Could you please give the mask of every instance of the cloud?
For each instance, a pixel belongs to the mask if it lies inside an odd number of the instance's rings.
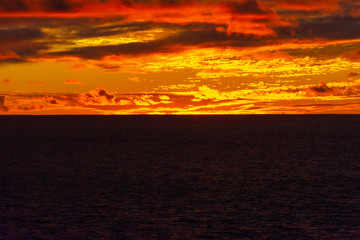
[[[24,106],[17,106],[17,110],[26,111],[38,110],[42,110],[44,107],[43,105],[39,104],[30,104],[32,105]]]
[[[53,56],[73,56],[85,59],[100,59],[107,56],[117,55],[134,56],[153,54],[162,54],[178,52],[186,50],[190,47],[223,47],[228,46],[237,47],[258,46],[268,39],[257,38],[240,34],[234,35],[229,35],[225,32],[220,32],[216,30],[219,25],[205,24],[191,24],[189,25],[178,27],[182,30],[167,37],[151,41],[126,43],[122,44],[79,47],[72,48],[72,50],[55,52],[49,54],[49,57]],[[101,63],[100,67],[112,69],[116,69],[120,66],[115,66]]]
[[[272,1],[244,0],[236,1],[228,0],[224,1],[188,0],[121,1],[117,0],[107,1],[83,0],[22,0],[2,0],[7,7],[1,8],[0,35],[5,37],[0,38],[0,62],[17,62],[55,57],[73,56],[85,59],[102,59],[103,57],[116,55],[133,56],[179,52],[193,48],[236,48],[240,50],[247,48],[275,46],[300,40],[310,40],[316,38],[313,44],[323,38],[336,40],[341,39],[358,39],[358,18],[354,16],[337,14],[329,15],[319,15],[309,18],[302,15],[297,15],[295,20],[282,16],[281,7],[311,6],[315,4],[317,8],[328,6],[339,7],[336,1],[322,1],[315,3],[309,0],[303,1]],[[110,70],[118,70],[117,66]],[[110,65],[101,65],[105,68]]]
[[[328,84],[328,85],[323,82],[322,81],[319,85],[315,85],[296,89],[299,93],[307,97],[328,97],[349,98],[359,98],[360,96],[360,84],[357,80],[353,82],[344,82],[334,83]]]
[[[103,88],[98,88],[85,93],[75,94],[16,94],[6,95],[8,105],[12,106],[10,112],[22,111],[35,110],[40,112],[45,111],[55,110],[59,112],[77,109],[79,112],[90,111],[94,113],[143,114],[156,113],[179,114],[217,114],[221,113],[234,114],[265,113],[328,113],[332,111],[341,113],[354,111],[359,112],[358,106],[358,99],[360,99],[360,81],[347,82],[321,83],[317,85],[306,85],[295,87],[275,87],[265,86],[260,89],[248,89],[229,91],[220,91],[206,85],[201,86],[195,91],[164,93],[147,93],[125,94],[110,92]],[[5,95],[0,98],[1,111],[10,111],[4,105]],[[357,104],[353,104],[350,102],[357,102]]]
[[[5,50],[7,51],[0,52],[0,61],[5,60],[9,60],[20,59],[20,56],[13,51],[9,50]]]
[[[309,11],[315,11],[320,10],[326,12],[334,12],[339,10],[339,7],[338,0],[319,0],[315,1],[311,0],[271,0],[266,2],[273,7],[280,10],[288,10]]]
[[[85,104],[101,104],[105,105],[108,104],[112,104],[114,100],[114,95],[110,93],[108,93],[105,89],[101,88],[98,88],[94,90],[87,93],[81,94],[80,94],[79,98],[79,102]]]
[[[69,70],[78,70],[87,69],[87,66],[84,64],[75,64],[71,66],[70,65]]]
[[[270,10],[270,9],[262,5],[256,0],[247,0],[245,1],[225,1],[224,3],[233,13],[242,14],[246,13],[249,14],[266,14],[273,11]]]
[[[66,80],[65,79],[64,84],[74,84],[72,85],[82,84],[82,82],[76,79],[68,79],[70,80]]]
[[[232,1],[118,1],[114,0],[106,2],[86,0],[82,1],[48,0],[34,0],[34,3],[28,4],[28,8],[16,12],[4,10],[3,17],[9,17],[13,16],[20,17],[73,18],[114,16],[123,17],[126,22],[131,25],[135,22],[141,30],[140,22],[174,23],[183,25],[197,22],[201,23],[222,24],[228,26],[228,31],[261,35],[267,35],[272,33],[272,32],[265,20],[261,23],[255,21],[268,19],[271,20],[269,24],[274,25],[281,23],[275,12],[258,1],[254,0]],[[111,29],[107,29],[107,26],[94,27],[94,30],[80,32],[81,36],[86,37],[99,34],[107,35],[116,32],[121,33],[122,30]],[[146,23],[143,29],[147,28]],[[253,32],[249,32],[252,28]]]
[[[83,38],[102,37],[116,35],[123,34],[131,32],[135,32],[147,30],[160,26],[169,27],[170,25],[162,23],[156,23],[152,21],[148,21],[144,22],[132,22],[120,24],[113,24],[105,26],[101,26],[92,28],[80,28],[78,33],[77,34],[78,37]]]
[[[26,1],[22,0],[1,0],[0,3],[0,11],[10,12],[15,11],[21,11],[28,10],[29,7]]]
[[[46,84],[42,81],[29,81],[28,84],[35,85],[43,85]]]
[[[73,9],[75,6],[66,0],[42,0],[41,2],[43,7],[45,11],[52,11],[59,12],[57,11],[63,12],[67,12]]]
[[[309,18],[305,17],[303,18],[299,18],[296,25],[288,26],[280,26],[275,28],[275,30],[280,39],[312,39],[321,38],[331,40],[359,39],[358,27],[359,28],[358,24],[360,19],[359,17],[344,16],[338,15],[330,15],[328,16],[322,16]]]
[[[5,107],[5,96],[0,96],[0,111],[5,112],[9,111],[9,109],[6,105]]]
[[[81,7],[91,2],[92,1],[86,0],[81,2],[74,0],[1,0],[0,11],[9,12],[34,12],[38,11],[53,12],[68,12],[73,10],[77,7]]]
[[[44,100],[49,104],[55,105],[58,104],[57,100],[53,97],[46,96],[45,98],[44,96]]]
[[[357,50],[348,52],[347,52],[343,54],[343,58],[344,57],[350,60],[351,61],[356,62],[360,62],[360,49]]]
[[[9,63],[26,61],[26,57],[33,56],[37,54],[39,50],[44,50],[49,48],[46,43],[37,42],[42,39],[44,36],[41,30],[37,28],[25,27],[6,27],[4,28],[0,28],[0,62],[9,62]]]
[[[360,74],[356,72],[351,72],[348,74],[347,75],[348,78],[352,78],[355,77],[360,76]]]
[[[12,81],[10,79],[6,78],[7,79],[3,79],[1,82],[5,84],[10,83]]]
[[[315,86],[311,86],[308,88],[309,92],[312,92],[316,94],[323,94],[332,93],[334,90],[326,85],[324,82],[319,83],[321,84]]]
[[[21,28],[6,28],[0,29],[0,37],[1,35],[0,42],[0,46],[5,47],[4,45],[8,45],[12,46],[19,42],[25,42],[30,40],[37,39],[41,38],[43,35],[40,29],[36,28],[25,28],[19,27]]]

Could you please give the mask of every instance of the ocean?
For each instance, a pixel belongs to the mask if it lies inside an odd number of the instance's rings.
[[[360,239],[360,115],[250,115],[246,116],[0,116],[0,240],[81,239]]]

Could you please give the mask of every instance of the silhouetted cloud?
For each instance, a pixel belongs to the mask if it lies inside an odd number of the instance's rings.
[[[265,14],[269,12],[269,9],[265,9],[264,6],[259,5],[261,4],[256,0],[247,0],[245,1],[225,1],[224,5],[225,4],[233,13],[242,13],[261,14]]]
[[[240,34],[229,35],[224,32],[220,32],[215,29],[219,26],[208,24],[192,24],[185,26],[181,26],[182,29],[189,28],[189,30],[183,30],[177,33],[164,38],[152,41],[142,42],[135,42],[122,44],[99,46],[77,47],[67,51],[57,52],[53,52],[50,56],[74,56],[86,59],[100,59],[103,57],[110,55],[143,55],[157,53],[171,53],[185,50],[185,47],[197,46],[208,47],[221,47],[230,46],[237,47],[260,46],[264,41],[268,41],[268,39],[256,38],[252,36],[247,36]],[[103,68],[118,68],[118,66],[102,65]]]
[[[321,82],[320,85],[314,86],[309,87],[309,90],[314,92],[321,93],[326,93],[331,92],[334,90],[330,88],[323,82]]]
[[[154,53],[163,54],[181,51],[188,47],[204,48],[209,47],[224,48],[231,47],[241,49],[248,47],[258,47],[276,45],[300,40],[323,39],[335,40],[344,39],[357,39],[359,35],[359,16],[350,13],[351,6],[359,6],[354,3],[339,4],[336,0],[321,0],[316,2],[308,0],[242,0],[238,1],[230,0],[221,1],[199,0],[115,0],[108,1],[91,0],[0,0],[0,10],[3,14],[0,19],[0,63],[24,62],[31,58],[74,56],[86,59],[100,59],[106,56],[119,55],[135,56]],[[148,31],[157,29],[165,34],[149,39],[142,40],[137,35],[129,42],[113,42],[109,40],[99,41],[94,45],[90,45],[94,40],[88,38],[111,37],[121,38],[126,33],[136,33],[140,36],[146,35],[143,31]],[[283,11],[326,11],[330,9],[332,14],[317,14],[311,18],[301,13],[290,14]],[[333,13],[333,9],[349,9],[337,13]],[[79,43],[82,39],[84,44]]]
[[[44,106],[40,104],[29,104],[31,105],[23,106],[17,106],[17,110],[25,111],[40,110],[44,108]]]
[[[354,77],[360,76],[360,74],[356,72],[349,72],[351,73],[347,74],[347,77],[351,78]]]
[[[29,7],[28,3],[24,0],[0,0],[0,11],[10,12],[17,11],[24,11],[29,9]]]
[[[57,100],[53,97],[49,97],[48,96],[44,97],[44,100],[49,104],[53,104],[54,105],[58,104]]]
[[[1,38],[0,39],[0,46],[4,47],[4,45],[13,45],[19,42],[25,42],[30,40],[37,39],[43,37],[43,35],[40,29],[36,28],[23,28],[19,27],[21,28],[6,28],[0,29],[0,34]]]
[[[9,28],[0,28],[0,62],[6,62],[11,63],[22,62],[26,60],[25,58],[29,56],[33,56],[37,54],[39,50],[44,50],[48,48],[47,44],[38,42],[36,41],[38,40],[44,37],[44,36],[41,30],[37,28],[27,28],[21,27],[19,28],[13,27]]]
[[[98,88],[94,90],[84,94],[80,94],[79,101],[80,103],[89,104],[89,103],[94,104],[110,104],[113,102],[114,96],[113,94],[107,92],[105,89],[101,88]]]
[[[9,111],[9,109],[6,105],[5,107],[5,96],[0,96],[0,111],[5,112]]]
[[[344,16],[320,16],[322,17],[303,18],[299,19],[298,25],[292,26],[282,26],[275,29],[280,39],[282,38],[287,39],[289,38],[296,39],[326,38],[330,40],[351,39],[357,39],[360,33],[358,24],[360,20],[360,17]]]

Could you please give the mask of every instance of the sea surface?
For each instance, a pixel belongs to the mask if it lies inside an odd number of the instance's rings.
[[[360,115],[257,115],[253,116],[0,116],[0,240],[80,239],[360,239]]]

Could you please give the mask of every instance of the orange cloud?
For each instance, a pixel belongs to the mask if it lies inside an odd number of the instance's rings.
[[[65,79],[64,84],[72,84],[77,85],[78,84],[82,84],[82,82],[78,80],[74,79],[68,79],[70,80],[66,80]]]
[[[32,105],[24,106],[17,106],[17,110],[25,111],[40,110],[44,108],[44,106],[40,104],[30,104]]]
[[[284,24],[272,9],[261,2],[256,0],[226,1],[178,1],[178,4],[172,4],[174,1],[143,1],[139,2],[123,1],[95,2],[90,0],[86,1],[53,0],[51,1],[35,0],[31,2],[20,0],[16,1],[22,3],[22,7],[13,3],[12,0],[3,0],[8,2],[4,8],[0,10],[1,17],[50,17],[65,18],[90,17],[117,16],[123,16],[127,22],[138,21],[142,22],[146,21],[174,23],[179,24],[187,24],[197,22],[227,25],[227,29],[229,33],[235,32],[239,33],[261,35],[270,35],[274,33],[271,26],[280,25]]]
[[[87,66],[84,64],[75,64],[71,66],[68,68],[71,70],[78,70],[87,69]]]
[[[360,62],[360,49],[357,50],[345,53],[343,56],[351,61],[358,62]]]
[[[44,85],[45,83],[41,81],[30,81],[27,83],[34,85]]]
[[[79,94],[52,94],[48,95],[36,94],[19,94],[5,95],[0,98],[0,108],[3,113],[20,113],[29,110],[34,111],[38,114],[42,112],[53,111],[65,111],[92,112],[98,114],[236,114],[291,113],[327,113],[331,111],[344,113],[358,110],[360,95],[360,81],[346,82],[321,83],[317,85],[306,85],[295,87],[273,87],[264,85],[260,88],[229,91],[220,91],[205,85],[201,86],[196,91],[165,93],[149,93],[128,94],[112,93],[102,88]],[[5,107],[5,96],[7,100]]]
[[[11,80],[9,79],[3,79],[1,82],[5,84],[10,83]]]
[[[114,102],[114,98],[115,98],[113,94],[109,93],[104,89],[100,88],[96,89],[87,93],[81,94],[80,94],[79,98],[79,102],[85,104],[95,104],[104,105],[111,104]]]

